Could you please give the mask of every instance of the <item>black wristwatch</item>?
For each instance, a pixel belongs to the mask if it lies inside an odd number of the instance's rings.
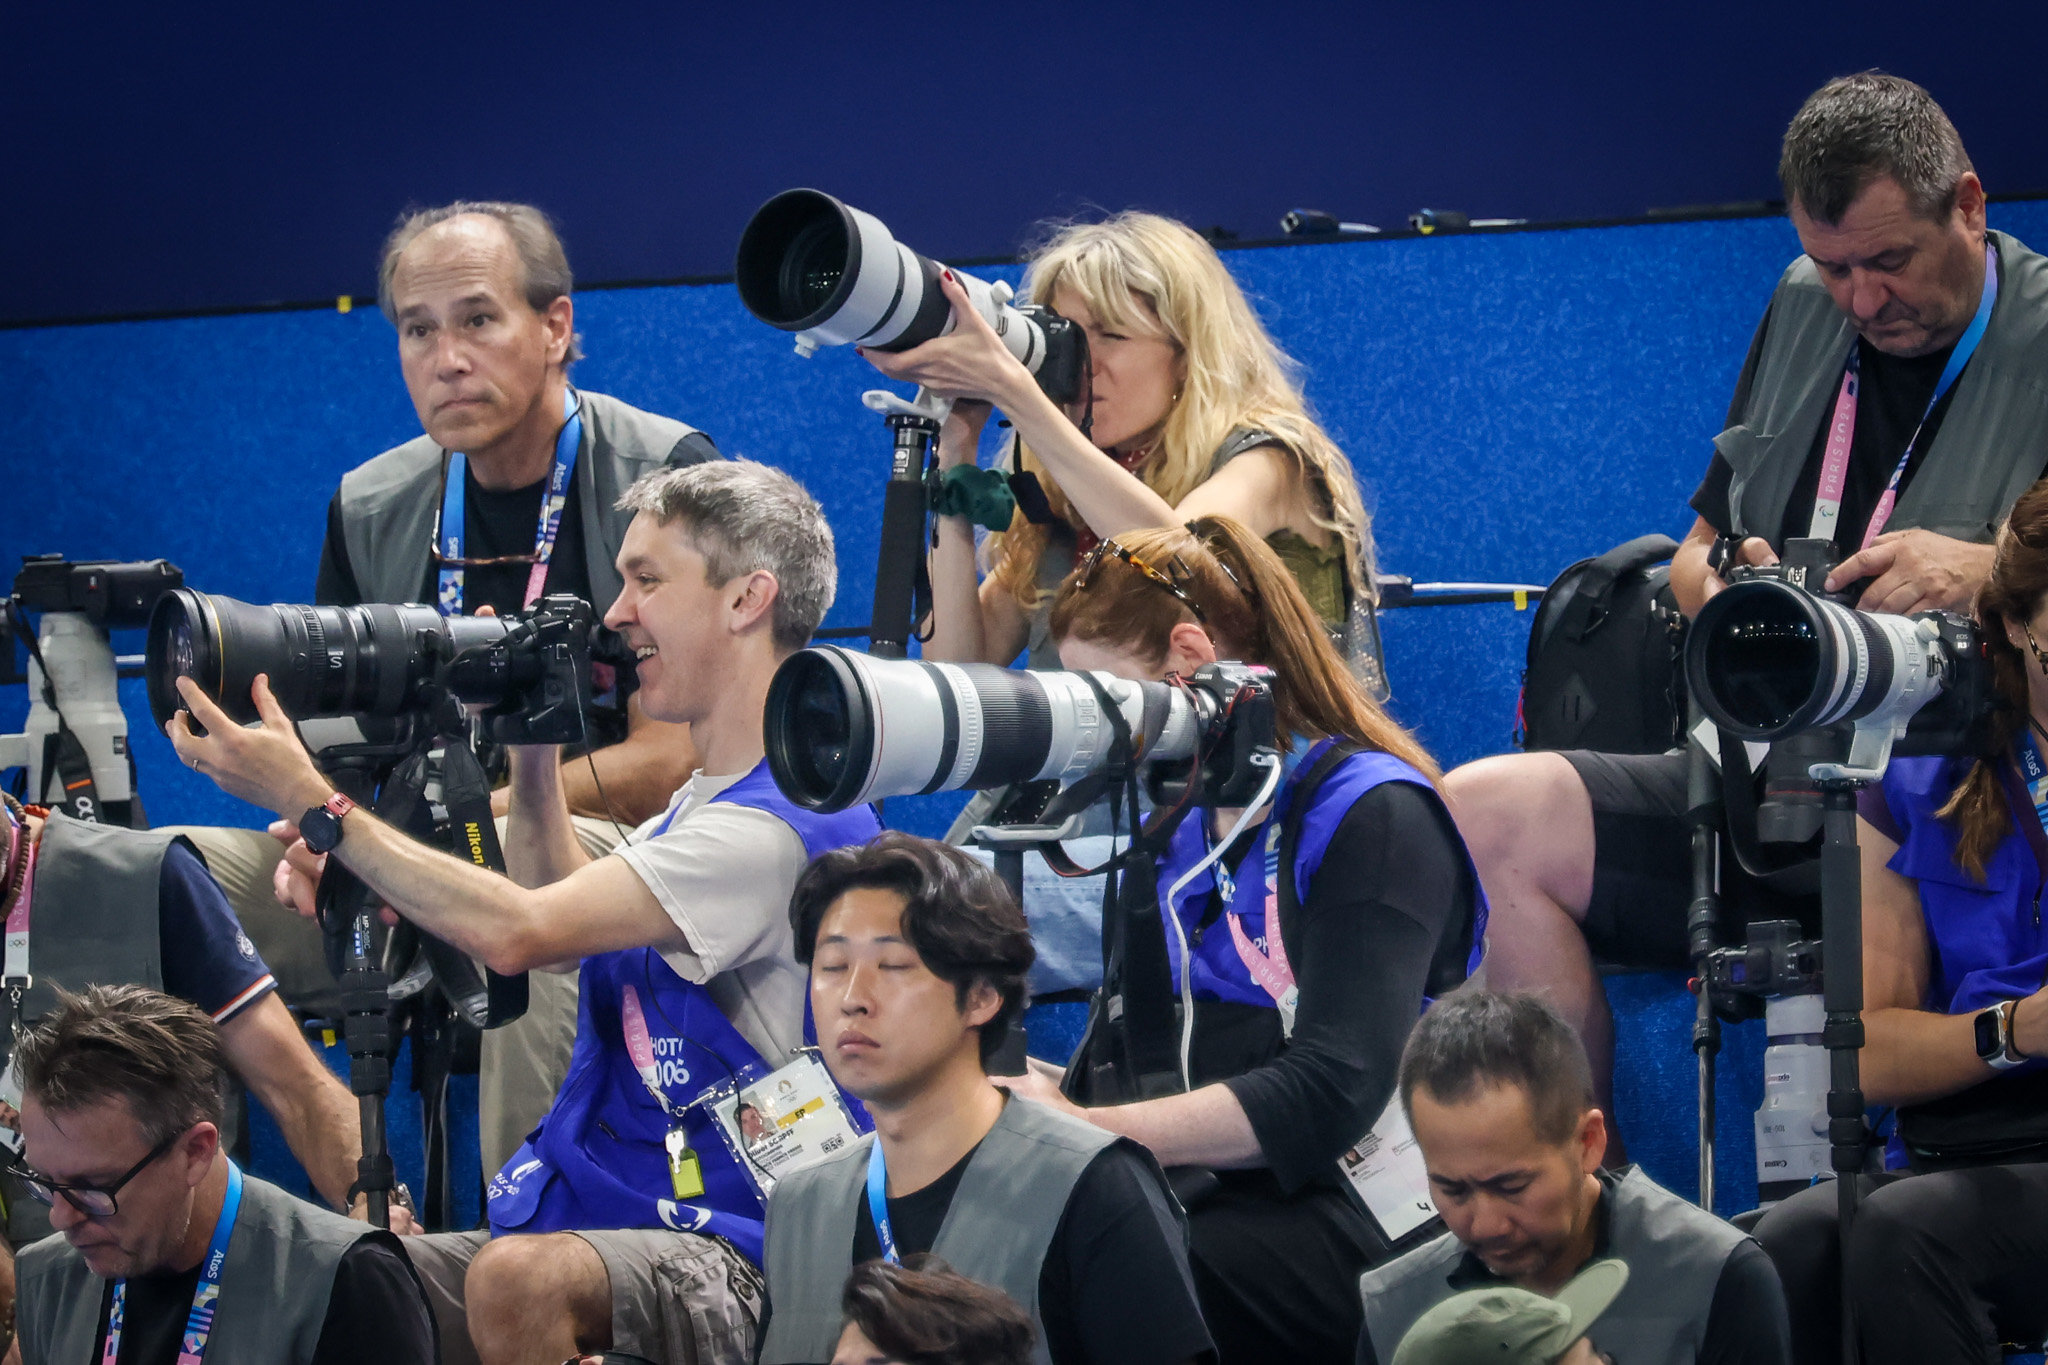
[[[1973,1020],[1974,1041],[1978,1058],[1996,1070],[2007,1070],[2018,1066],[2031,1059],[2016,1053],[2011,1044],[2013,1015],[2018,1001],[2008,1000],[1993,1005],[1977,1013]]]
[[[338,846],[342,839],[342,820],[356,805],[346,796],[337,792],[322,805],[309,808],[300,818],[298,824],[301,837],[309,850],[317,854],[326,854]]]

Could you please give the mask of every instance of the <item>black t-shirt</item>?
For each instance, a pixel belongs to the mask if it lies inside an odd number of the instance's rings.
[[[532,554],[548,478],[511,490],[487,490],[477,482],[473,469],[467,469],[464,490],[464,558],[473,559]],[[580,508],[580,483],[572,478],[545,583],[545,592],[592,598]],[[315,590],[315,602],[322,605],[358,605],[364,600],[348,552],[339,490],[330,505]],[[464,612],[474,614],[481,605],[490,605],[501,615],[522,611],[530,564],[465,568],[464,573]],[[715,444],[705,433],[695,432],[679,441],[666,463],[679,467],[719,458]],[[431,558],[415,600],[432,603],[438,596],[438,575]]]
[[[1069,1197],[1039,1277],[1039,1314],[1054,1365],[1148,1365],[1211,1358],[1212,1346],[1202,1319],[1176,1218],[1143,1158],[1119,1143],[1103,1149],[1088,1166]],[[889,1220],[900,1257],[930,1252],[971,1157],[971,1153],[925,1188],[888,1201]],[[864,1193],[860,1198],[852,1255],[855,1264],[881,1257],[880,1244]]]
[[[355,1365],[371,1361],[384,1365],[433,1365],[438,1360],[435,1327],[421,1290],[400,1253],[378,1237],[369,1235],[346,1250],[337,1266],[331,1296],[311,1365]],[[186,1322],[199,1281],[198,1265],[186,1273],[135,1277],[128,1281],[118,1365],[173,1365],[179,1356]],[[93,1360],[101,1359],[112,1292],[112,1281],[104,1288]]]
[[[1924,412],[1954,347],[1918,357],[1892,357],[1858,337],[1860,377],[1850,459],[1835,536],[1836,562],[1859,549],[1868,523]],[[1778,528],[1756,528],[1778,549],[1786,539],[1807,536],[1818,489],[1834,400],[1832,395]],[[1719,532],[1726,533],[1732,520],[1728,494],[1733,470],[1717,452],[1690,502],[1694,510]],[[1727,425],[1739,424],[1747,409],[1771,316],[1767,311],[1755,334],[1730,406]],[[1921,466],[1960,385],[1958,380],[1929,414],[1900,485],[1901,496]],[[1831,393],[1837,391],[1841,377],[1837,373]]]
[[[1790,1365],[1791,1351],[1786,1298],[1778,1272],[1764,1249],[1754,1241],[1745,1241],[1726,1257],[1711,1300],[1697,1365]],[[1468,1250],[1446,1280],[1454,1290],[1465,1291],[1509,1283],[1491,1272],[1480,1259]],[[1623,1173],[1601,1170],[1596,1239],[1589,1261],[1610,1257],[1609,1220],[1612,1194]],[[1361,1333],[1356,1365],[1378,1365],[1380,1358],[1369,1333]],[[1598,1322],[1587,1334],[1597,1348],[1601,1342]]]
[[[1289,953],[1299,994],[1293,1039],[1274,1060],[1225,1082],[1244,1108],[1272,1174],[1289,1190],[1314,1180],[1335,1181],[1338,1157],[1362,1137],[1392,1095],[1402,1048],[1422,1009],[1424,986],[1448,927],[1469,925],[1476,903],[1474,879],[1449,815],[1431,792],[1409,782],[1384,782],[1363,794],[1341,820],[1304,898]],[[1351,1097],[1353,1104],[1333,1103],[1331,1097]]]

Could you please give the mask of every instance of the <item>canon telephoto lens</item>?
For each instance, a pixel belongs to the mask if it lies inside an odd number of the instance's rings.
[[[257,674],[265,674],[284,709],[292,718],[344,715],[397,716],[419,709],[422,688],[433,680],[437,659],[473,645],[489,644],[505,636],[509,621],[491,617],[442,617],[432,606],[379,604],[339,607],[288,604],[258,605],[181,588],[161,596],[150,619],[146,643],[146,681],[152,710],[160,727],[185,706],[175,681],[188,675],[234,719],[244,724],[258,719],[250,689]]]
[[[765,715],[766,752],[771,774],[786,797],[811,810],[836,811],[881,798],[1043,779],[1072,781],[1109,761],[1115,731],[1088,677],[1070,672],[1012,670],[991,666],[880,659],[829,645],[801,650],[782,663],[771,684]],[[1099,673],[1092,675],[1124,716],[1146,759],[1184,758],[1193,753],[1202,723],[1188,697],[1162,683],[1136,683]]]
[[[1690,629],[1686,651],[1686,682],[1716,725],[1745,740],[1763,740],[1871,715],[1881,707],[1940,686],[1935,660],[1915,618],[1864,613],[1824,599],[1779,581],[1759,579],[1737,582],[1712,597],[1698,612]]]

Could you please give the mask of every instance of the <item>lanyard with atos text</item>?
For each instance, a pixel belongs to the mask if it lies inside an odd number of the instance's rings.
[[[573,388],[564,394],[564,424],[558,436],[553,467],[541,505],[534,549],[535,560],[531,568],[522,606],[529,610],[542,595],[572,479],[582,433],[581,408]],[[450,456],[444,474],[443,502],[438,531],[438,549],[445,561],[462,559],[465,524],[466,453],[456,452]],[[464,614],[464,570],[459,565],[440,569],[437,586],[437,605],[444,617]]]
[[[229,1243],[243,1193],[243,1176],[239,1167],[229,1159],[227,1190],[200,1273],[176,1365],[200,1365],[207,1351]],[[109,1311],[101,1365],[117,1365],[123,1329],[126,1277],[115,1281]]]

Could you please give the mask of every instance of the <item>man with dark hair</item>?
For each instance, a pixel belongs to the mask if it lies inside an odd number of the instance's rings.
[[[614,565],[631,515],[617,500],[644,473],[718,458],[711,439],[694,428],[571,384],[570,367],[580,355],[567,255],[546,214],[526,204],[463,201],[411,213],[391,232],[379,263],[379,305],[397,330],[400,367],[424,434],[346,473],[331,504],[313,600],[329,605],[387,602],[435,602],[445,614],[517,613],[545,594],[573,594],[606,613],[623,587]],[[564,760],[560,781],[579,836],[593,857],[607,852],[626,830],[657,813],[698,762],[685,725],[657,722],[635,701],[635,669],[600,668],[588,747]],[[547,1108],[566,1070],[577,1016],[573,977],[536,979],[527,1015],[483,1038],[479,1133],[486,1170],[504,1162]],[[277,910],[271,885],[285,846],[258,831],[186,829],[214,867],[240,917],[278,970],[290,1003],[313,1012],[337,1013],[337,995],[315,932]]]
[[[1039,1360],[1055,1362],[1181,1362],[1210,1356],[1186,1256],[1185,1223],[1154,1160],[1136,1144],[990,1085],[986,1068],[1021,1015],[1033,949],[1022,911],[995,873],[957,848],[896,831],[818,859],[798,883],[789,908],[799,958],[811,968],[811,1004],[826,1062],[841,1087],[865,1102],[876,1134],[777,1182],[770,1200],[767,1253],[771,1315],[760,1358],[764,1365],[818,1364],[832,1359],[842,1326],[832,1307],[853,1265],[929,1252],[977,1282],[1006,1293],[1026,1308],[1039,1334]]]
[[[901,1264],[872,1259],[855,1267],[848,1277],[840,1299],[844,1325],[830,1365],[883,1365],[914,1360],[923,1365],[1030,1365],[1036,1336],[1029,1316],[1009,1296],[957,1274],[935,1257],[912,1255]]]
[[[737,1083],[778,1094],[820,1071],[804,1045],[804,974],[791,954],[788,896],[812,856],[871,837],[880,826],[868,806],[830,815],[798,809],[777,791],[764,761],[763,710],[776,667],[816,629],[835,593],[832,535],[816,502],[788,475],[752,461],[717,461],[647,474],[621,500],[634,513],[617,564],[625,587],[607,617],[640,659],[640,697],[651,718],[690,724],[703,767],[614,852],[593,860],[574,834],[554,746],[514,747],[506,878],[422,845],[338,795],[307,754],[262,676],[253,688],[261,726],[237,727],[188,676],[178,683],[187,706],[167,728],[181,757],[231,792],[297,821],[401,915],[500,972],[580,969],[581,1013],[569,1074],[546,1117],[489,1184],[490,1233],[441,1233],[408,1241],[440,1318],[447,1360],[528,1365],[596,1346],[662,1360],[749,1361],[754,1350],[764,1209],[754,1170],[716,1126],[714,1090]],[[315,857],[301,850],[290,858],[292,898],[310,913]]]
[[[1760,1246],[1732,1226],[1660,1188],[1639,1170],[1609,1171],[1600,1166],[1607,1136],[1582,1045],[1566,1021],[1534,995],[1466,991],[1438,1001],[1423,1015],[1404,1050],[1398,1084],[1447,1234],[1361,1277],[1366,1324],[1359,1346],[1359,1365],[1393,1360],[1396,1344],[1432,1307],[1462,1291],[1504,1285],[1553,1297],[1591,1263],[1611,1257],[1627,1264],[1628,1283],[1601,1316],[1598,1345],[1619,1361],[1767,1365],[1790,1361],[1785,1299],[1775,1270]]]
[[[239,1170],[219,1145],[226,1081],[225,1055],[217,1028],[197,1007],[143,987],[118,985],[64,996],[46,1021],[22,1040],[15,1058],[24,1091],[21,1115],[25,1149],[13,1170],[33,1196],[48,1206],[55,1233],[21,1252],[17,1321],[23,1365],[75,1365],[88,1359],[146,1365],[201,1358],[320,1365],[437,1361],[433,1321],[416,1275],[396,1237],[317,1208]]]
[[[1832,80],[1808,99],[1786,131],[1780,169],[1789,216],[1805,253],[1786,269],[1757,328],[1705,475],[1690,501],[1696,521],[1671,563],[1670,586],[1687,616],[1723,587],[1729,566],[1774,564],[1791,538],[1826,542],[1827,590],[1850,592],[1864,612],[1967,611],[1991,564],[1991,540],[2015,499],[2043,473],[2048,431],[2048,262],[2012,237],[1987,230],[1985,193],[1953,125],[1925,89],[1898,77],[1869,72]],[[1544,989],[1586,1039],[1604,1103],[1611,1093],[1612,1021],[1593,961],[1667,969],[1687,967],[1690,876],[1686,751],[1665,754],[1531,753],[1486,758],[1448,774],[1444,789],[1490,896],[1489,979],[1496,987]],[[1775,874],[1768,884],[1725,857],[1721,893],[1732,919],[1817,918],[1817,897]]]

